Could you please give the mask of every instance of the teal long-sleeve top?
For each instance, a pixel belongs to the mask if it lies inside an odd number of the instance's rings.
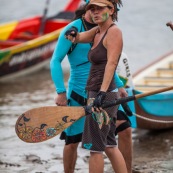
[[[85,30],[81,19],[77,19],[66,26],[61,32],[59,37],[52,57],[50,63],[51,76],[55,86],[57,94],[58,93],[65,92],[66,88],[64,80],[63,69],[61,65],[62,60],[67,56],[65,55],[67,55],[70,66],[70,74],[68,82],[68,90],[67,95],[69,98],[70,91],[73,90],[82,96],[86,98],[86,94],[85,90],[86,84],[88,77],[91,64],[88,60],[88,53],[91,47],[92,46],[88,43],[79,43],[76,45],[74,50],[69,54],[68,53],[70,49],[72,46],[72,42],[66,39],[65,36],[65,32],[74,25],[78,30],[80,32],[86,31]],[[115,81],[117,88],[123,87],[123,83],[120,79],[117,73],[115,71]]]

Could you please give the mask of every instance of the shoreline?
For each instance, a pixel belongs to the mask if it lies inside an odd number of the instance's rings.
[[[50,75],[47,70],[43,70],[31,76],[23,77],[7,84],[1,85],[0,129],[0,173],[63,173],[63,159],[62,161],[64,141],[61,141],[58,136],[44,142],[35,144],[22,142],[17,136],[15,132],[15,123],[19,114],[31,108],[47,105],[54,105],[54,87],[50,78]],[[173,130],[168,130],[150,131],[138,129],[133,129],[132,135],[133,141],[133,165],[134,173],[169,173],[173,172]],[[78,147],[78,156],[75,173],[88,173],[88,161],[89,155],[88,151]],[[109,160],[105,156],[105,169],[104,173],[113,173]],[[37,85],[33,82],[37,80]],[[66,77],[68,77],[68,73]]]

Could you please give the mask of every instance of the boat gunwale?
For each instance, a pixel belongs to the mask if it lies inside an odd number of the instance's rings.
[[[139,74],[144,73],[144,71],[145,71],[155,64],[162,60],[166,59],[165,58],[170,56],[173,55],[173,50],[163,55],[150,63],[141,68],[136,72],[132,75],[133,79],[137,77]]]
[[[0,53],[3,52],[10,51],[27,46],[37,42],[42,41],[42,43],[40,45],[44,44],[51,40],[56,39],[59,35],[61,31],[64,27],[60,28],[49,33],[44,34],[38,37],[39,38],[33,38],[35,39],[25,41],[17,45],[12,46],[7,48],[1,49],[0,48]],[[68,22],[70,20],[63,20]]]

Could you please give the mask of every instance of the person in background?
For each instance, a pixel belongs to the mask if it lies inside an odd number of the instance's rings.
[[[65,106],[69,100],[69,106],[82,106],[86,105],[86,98],[87,98],[85,90],[86,82],[89,74],[90,64],[87,58],[88,51],[91,47],[91,44],[73,44],[69,41],[64,38],[64,34],[70,27],[75,26],[78,30],[80,32],[88,30],[96,26],[97,25],[92,22],[89,11],[85,11],[85,5],[84,5],[76,11],[76,19],[71,23],[62,31],[60,35],[53,55],[50,63],[51,75],[56,88],[57,94],[55,98],[55,103],[58,105]],[[60,139],[65,140],[65,144],[63,154],[64,169],[65,173],[70,173],[74,172],[77,155],[77,148],[80,141],[81,143],[84,123],[84,119],[81,119],[68,128],[61,134]],[[66,94],[66,91],[63,76],[63,71],[61,65],[62,60],[64,59],[67,54],[70,65],[70,76],[68,84],[68,89]],[[125,125],[124,128],[120,128],[120,133],[122,137],[118,137],[120,142],[121,140],[123,145],[119,144],[123,147],[125,142],[127,141],[127,138],[125,137],[126,133],[129,133],[130,126]],[[116,83],[121,97],[127,96],[127,93],[124,91],[123,84],[116,73],[115,75]],[[121,122],[128,124],[125,118]],[[124,152],[126,154],[126,148]],[[131,138],[130,141],[131,144]]]
[[[171,21],[167,23],[165,24],[173,30],[173,24]]]

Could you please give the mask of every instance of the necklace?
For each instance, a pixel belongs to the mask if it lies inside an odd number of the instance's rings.
[[[84,17],[83,15],[82,17],[82,21],[85,31],[88,31],[88,29],[85,22]]]
[[[88,25],[88,27],[87,27],[87,23],[86,23],[87,21],[85,23],[85,19],[83,15],[81,19],[82,19],[82,24],[83,24],[85,31],[87,31],[95,26],[92,26],[92,27]],[[90,46],[92,47],[92,45],[93,43],[90,43]],[[89,28],[88,28],[89,27]],[[91,28],[90,28],[91,27]]]

